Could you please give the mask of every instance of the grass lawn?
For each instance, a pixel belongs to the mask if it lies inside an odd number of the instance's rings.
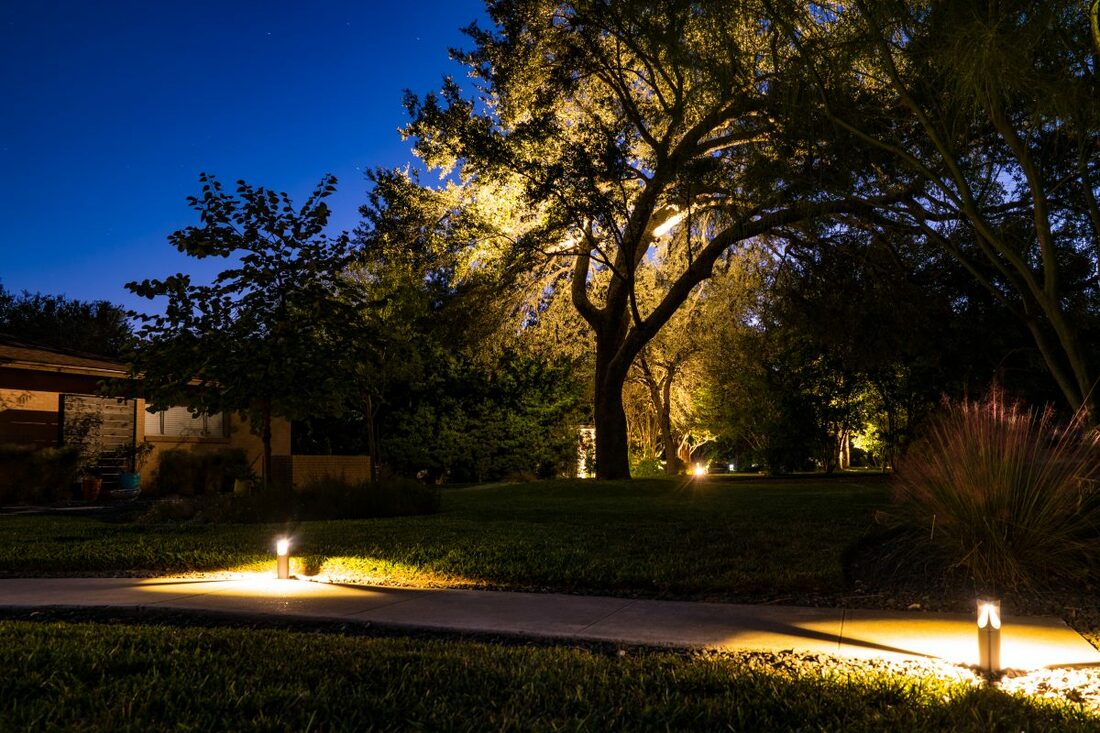
[[[926,662],[891,664],[792,654],[746,653],[730,655],[632,651],[621,656],[594,649],[433,638],[379,638],[269,630],[0,620],[0,730],[140,731],[171,728],[186,730],[698,730],[989,731],[1100,730],[1096,705],[1046,700],[975,684],[973,677],[946,678]],[[886,484],[877,475],[782,480],[711,478],[701,482],[652,480],[604,484],[562,481],[448,490],[437,516],[301,523],[296,525],[128,524],[75,516],[0,516],[0,573],[8,575],[67,574],[159,574],[272,568],[273,537],[288,531],[305,563],[296,570],[380,582],[633,594],[652,597],[795,601],[844,593],[842,553],[872,527],[872,513],[887,502]],[[1015,688],[1043,692],[1042,684]]]
[[[294,538],[295,554],[306,560],[295,571],[379,582],[632,594],[651,597],[782,600],[795,594],[839,592],[843,586],[841,559],[844,550],[870,528],[872,511],[886,502],[886,484],[879,476],[847,476],[824,479],[757,480],[713,477],[703,481],[642,480],[601,484],[568,480],[447,490],[441,513],[430,516],[348,521],[307,522],[288,527],[267,525],[123,524],[70,516],[0,516],[0,573],[11,575],[86,573],[115,574],[157,574],[266,568],[271,564],[273,537],[287,530]]]
[[[822,666],[792,654],[682,655],[667,653],[632,653],[620,656],[570,648],[504,646],[465,641],[348,637],[274,631],[0,621],[0,669],[0,729],[7,731],[290,730],[512,730],[955,731],[1096,730],[1100,720],[1077,707],[1007,694],[994,688],[856,664]]]

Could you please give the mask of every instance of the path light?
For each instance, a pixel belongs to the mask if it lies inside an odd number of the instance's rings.
[[[276,541],[277,563],[277,578],[282,580],[289,579],[289,546],[290,542],[288,538],[281,538]]]
[[[982,671],[988,674],[993,674],[999,672],[1001,667],[1001,605],[1000,600],[979,600],[977,611],[978,640],[979,644],[979,665]]]
[[[703,463],[697,463],[693,470],[693,476],[699,477],[707,475],[707,469]]]

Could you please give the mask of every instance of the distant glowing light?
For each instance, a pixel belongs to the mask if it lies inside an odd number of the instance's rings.
[[[693,470],[693,475],[697,477],[707,475],[707,469],[705,465],[701,463],[697,463]]]
[[[733,473],[736,469],[735,464],[731,463],[729,464],[728,465],[728,470]]]

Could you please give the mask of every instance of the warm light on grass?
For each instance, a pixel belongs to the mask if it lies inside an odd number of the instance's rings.
[[[482,589],[492,586],[487,581],[473,577],[439,571],[422,565],[388,560],[377,556],[359,556],[347,555],[333,556],[304,554],[300,552],[290,557],[290,574],[294,578],[325,582],[402,587],[463,588]],[[269,558],[256,561],[232,565],[220,572],[204,572],[192,574],[179,574],[180,577],[239,579],[265,576],[275,582],[271,575]]]
[[[192,730],[281,728],[299,730],[322,727],[331,731],[393,728],[397,719],[407,728],[442,729],[449,728],[595,730],[803,730],[811,725],[819,730],[944,731],[1028,730],[1095,731],[1097,713],[1070,702],[1065,694],[1045,700],[1020,692],[1010,695],[970,677],[953,678],[924,663],[866,665],[858,661],[826,660],[819,655],[748,653],[726,655],[655,652],[609,655],[571,646],[493,644],[461,640],[309,633],[245,628],[206,628],[0,621],[0,666],[20,672],[5,676],[10,696],[23,695],[0,712],[0,728],[7,730],[157,730],[168,720]],[[149,679],[135,671],[153,671],[158,695],[141,694]],[[59,684],[57,660],[65,660],[65,684]]]

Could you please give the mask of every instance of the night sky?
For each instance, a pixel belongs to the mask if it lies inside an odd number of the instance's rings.
[[[402,166],[413,158],[396,131],[406,119],[401,97],[405,88],[420,93],[439,88],[443,74],[463,75],[463,69],[448,59],[447,49],[471,45],[459,29],[484,16],[480,0],[257,2],[154,0],[3,0],[0,13],[0,281],[9,291],[32,290],[84,299],[101,299],[148,309],[149,303],[127,294],[124,282],[180,271],[212,273],[225,261],[203,265],[175,252],[165,239],[172,230],[198,222],[184,197],[199,194],[198,172],[212,172],[231,188],[236,179],[288,192],[299,205],[325,172],[337,175],[340,192],[330,200],[336,227],[353,228],[368,187],[362,172],[376,166]]]

